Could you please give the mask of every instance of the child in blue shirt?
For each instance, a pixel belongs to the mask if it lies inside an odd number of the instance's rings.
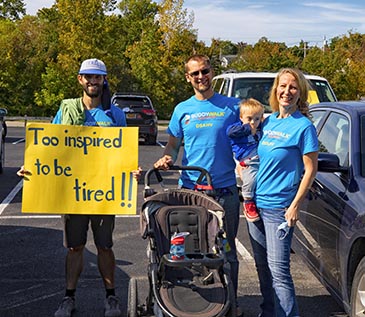
[[[261,128],[261,123],[263,119],[264,109],[263,105],[258,101],[252,98],[240,101],[240,121],[230,125],[227,129],[227,135],[230,139],[235,159],[239,162],[238,171],[240,171],[240,176],[242,181],[243,210],[247,221],[253,222],[259,220],[259,215],[257,211],[256,205],[253,200],[256,183],[256,176],[259,164],[259,158],[257,154],[257,146],[262,135]]]

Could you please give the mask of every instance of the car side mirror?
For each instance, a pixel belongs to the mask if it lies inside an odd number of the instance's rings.
[[[5,117],[3,116],[7,115],[7,110],[4,108],[0,108],[0,117]]]
[[[332,172],[330,173],[337,172],[346,173],[350,172],[348,167],[343,167],[340,165],[340,161],[338,156],[336,154],[324,152],[319,152],[318,157],[318,171],[321,172]]]

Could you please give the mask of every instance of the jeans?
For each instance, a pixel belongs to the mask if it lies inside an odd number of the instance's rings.
[[[235,241],[237,235],[239,223],[240,209],[240,205],[237,186],[234,185],[227,188],[219,189],[215,189],[216,193],[216,199],[223,208],[225,212],[224,219],[224,227],[226,234],[227,241],[230,247],[230,251],[226,252],[227,260],[230,264],[231,268],[231,278],[234,288],[235,293],[237,296],[238,280],[238,275],[239,265]]]
[[[260,220],[255,222],[247,222],[252,247],[260,284],[260,288],[263,298],[261,306],[262,312],[261,317],[282,317],[286,316],[295,317],[299,316],[294,286],[290,270],[290,253],[294,227],[285,227],[286,234],[280,235],[277,228],[285,222],[285,209],[259,209],[260,215]]]

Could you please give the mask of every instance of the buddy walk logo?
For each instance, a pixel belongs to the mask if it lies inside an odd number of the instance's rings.
[[[31,123],[26,126],[25,169],[32,173],[24,179],[22,212],[61,214],[136,214],[137,183],[132,177],[132,171],[137,169],[138,163],[138,128],[107,128]]]
[[[209,126],[210,128],[213,124],[212,122],[208,123],[201,123],[201,121],[206,120],[210,120],[221,117],[224,117],[225,113],[226,112],[220,112],[212,111],[210,112],[201,112],[190,114],[186,114],[183,120],[184,124],[188,124],[191,122],[195,122],[196,127],[199,128]]]

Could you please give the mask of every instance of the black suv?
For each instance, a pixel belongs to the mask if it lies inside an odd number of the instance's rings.
[[[156,112],[149,97],[146,95],[133,94],[121,93],[115,93],[112,97],[112,103],[121,108],[125,113],[127,122],[127,126],[134,127],[139,127],[139,138],[143,138],[145,140],[145,144],[155,145],[157,137],[158,130],[157,121],[157,117]]]

